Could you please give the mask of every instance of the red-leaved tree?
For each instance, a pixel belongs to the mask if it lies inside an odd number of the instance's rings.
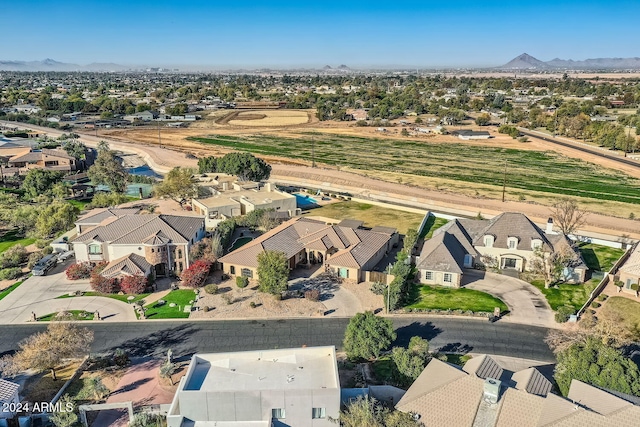
[[[106,263],[101,263],[96,265],[91,273],[90,284],[93,290],[97,292],[104,293],[115,293],[119,292],[120,288],[117,278],[110,278],[104,277],[100,274],[104,269],[106,267]]]
[[[75,280],[84,279],[90,278],[92,272],[94,268],[93,264],[89,262],[83,262],[77,263],[71,265],[67,268],[65,272],[67,279],[71,280]]]
[[[202,259],[196,261],[190,265],[190,267],[184,271],[181,276],[182,281],[184,286],[195,288],[203,286],[206,279],[209,273],[212,263],[208,261]]]
[[[140,294],[145,292],[148,285],[148,280],[145,276],[141,275],[135,275],[131,276],[126,276],[122,277],[119,284],[122,291],[128,294]]]

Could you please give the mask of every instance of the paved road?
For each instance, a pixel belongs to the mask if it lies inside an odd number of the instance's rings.
[[[340,348],[348,318],[324,318],[319,319],[201,321],[171,321],[115,323],[89,323],[85,325],[96,333],[91,352],[100,352],[122,348],[134,356],[163,356],[170,347],[176,356],[187,355],[196,352],[216,352],[323,345],[333,345]],[[547,332],[546,328],[508,323],[490,323],[485,320],[435,317],[403,317],[392,318],[398,334],[397,344],[406,346],[411,336],[418,335],[431,341],[431,348],[452,352],[469,352],[497,354],[550,362],[554,360],[553,355],[543,340]],[[16,349],[18,342],[33,333],[45,329],[45,325],[24,324],[1,326],[0,331],[0,354]]]

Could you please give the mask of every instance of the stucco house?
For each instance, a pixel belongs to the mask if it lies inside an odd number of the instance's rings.
[[[618,270],[618,280],[622,281],[623,285],[620,289],[625,292],[635,294],[637,292],[631,288],[635,284],[640,284],[640,244],[636,244],[635,248],[633,249],[628,258]]]
[[[334,346],[248,351],[229,353],[194,354],[186,374],[181,380],[167,414],[168,427],[207,426],[247,427],[298,426],[320,427],[336,425],[329,418],[338,418],[340,409],[340,385],[335,350]]]
[[[550,219],[544,232],[524,214],[507,212],[488,220],[456,219],[435,231],[432,238],[425,241],[416,263],[421,283],[459,287],[464,270],[476,266],[494,267],[513,270],[520,272],[530,270],[535,253],[539,249],[547,254],[556,251],[566,251],[572,254],[574,261],[563,271],[563,280],[572,283],[580,283],[584,281],[588,269],[581,256],[566,236],[552,232],[553,223]]]
[[[385,227],[368,230],[359,227],[360,222],[343,222],[337,226],[319,221],[298,217],[286,222],[221,258],[224,273],[252,278],[257,278],[257,257],[260,252],[267,250],[282,251],[287,258],[290,270],[301,264],[322,264],[327,271],[332,271],[341,277],[359,282],[366,280],[366,272],[372,270],[398,241],[397,231]]]
[[[26,173],[32,169],[44,169],[68,172],[76,170],[77,166],[75,158],[67,154],[64,150],[54,149],[27,149],[10,157],[7,161],[7,167],[16,169],[22,173]]]
[[[76,224],[80,234],[72,241],[76,262],[108,262],[102,274],[106,276],[114,276],[122,274],[152,274],[158,278],[173,274],[178,275],[190,266],[189,251],[192,245],[202,239],[205,233],[204,221],[202,217],[151,214],[133,214],[124,209],[109,209],[84,218]],[[97,225],[90,225],[102,217],[105,218]]]

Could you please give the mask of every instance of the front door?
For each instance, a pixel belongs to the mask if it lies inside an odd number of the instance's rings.
[[[160,264],[155,265],[155,273],[156,277],[162,277],[166,276],[166,266],[164,263],[160,263]]]
[[[517,260],[514,258],[504,258],[503,261],[503,268],[511,269],[515,269],[516,267]]]

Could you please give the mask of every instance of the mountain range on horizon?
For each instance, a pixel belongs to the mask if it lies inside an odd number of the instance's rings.
[[[541,71],[560,70],[621,70],[640,69],[640,58],[636,57],[626,58],[598,58],[578,60],[555,58],[549,61],[542,61],[526,53],[523,53],[502,66],[494,67],[492,69],[505,70],[537,70]],[[128,66],[112,63],[95,62],[87,65],[61,62],[48,58],[40,61],[0,60],[0,71],[35,72],[43,71],[62,72],[113,72],[134,71],[149,68],[145,66]],[[345,71],[351,70],[348,66],[342,64],[336,68],[326,65],[321,70],[328,71],[334,70]],[[196,68],[203,71],[208,67],[201,66]],[[312,69],[304,66],[299,69]],[[484,69],[488,67],[475,67]],[[241,68],[247,70],[246,66]]]
[[[523,53],[502,66],[496,68],[503,70],[600,70],[604,69],[619,70],[640,69],[640,58],[636,57],[628,58],[597,58],[581,60],[564,59],[556,58],[549,61],[542,61],[526,53]]]

